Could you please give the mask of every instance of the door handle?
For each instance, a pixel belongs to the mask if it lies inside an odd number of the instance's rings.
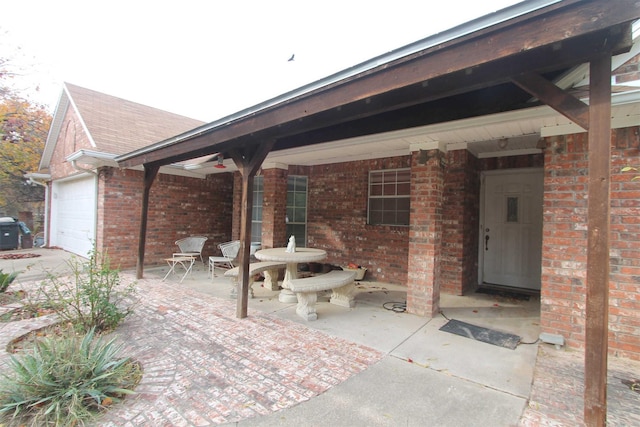
[[[487,234],[485,237],[485,250],[488,251],[488,242],[490,238],[489,234],[488,236]]]

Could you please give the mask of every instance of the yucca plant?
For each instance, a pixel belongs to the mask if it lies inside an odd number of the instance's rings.
[[[1,293],[5,292],[10,284],[15,280],[19,273],[18,272],[8,273],[4,273],[2,269],[0,269],[0,293]]]
[[[105,341],[101,338],[95,338],[93,329],[83,336],[70,335],[60,338],[44,338],[38,341],[32,351],[21,356],[12,356],[9,364],[10,372],[3,375],[0,387],[0,425],[63,426],[75,426],[91,419],[106,407],[132,393],[141,377],[141,368],[129,358],[119,356],[122,347],[115,345],[114,340]]]

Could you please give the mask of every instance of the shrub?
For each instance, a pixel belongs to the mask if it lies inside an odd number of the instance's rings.
[[[49,274],[47,284],[40,289],[44,296],[44,305],[53,308],[56,313],[63,321],[72,323],[78,331],[85,333],[91,329],[101,331],[114,329],[121,321],[133,311],[135,288],[133,284],[125,287],[121,286],[119,271],[110,268],[108,256],[101,256],[94,251],[90,255],[89,261],[84,263],[75,258],[71,258],[68,263],[72,272],[70,279]]]
[[[133,392],[141,377],[141,370],[138,364],[127,358],[119,357],[121,347],[115,345],[113,339],[107,342],[100,338],[94,339],[94,331],[90,330],[84,337],[71,335],[60,338],[44,338],[37,341],[32,351],[19,357],[11,356],[9,374],[4,374],[0,387],[0,420],[10,425],[55,426],[71,426],[82,424],[116,401]]]
[[[7,289],[10,284],[14,281],[19,273],[18,272],[8,273],[4,273],[2,269],[0,269],[0,293],[4,293]]]

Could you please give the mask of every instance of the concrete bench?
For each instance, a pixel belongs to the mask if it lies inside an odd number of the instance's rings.
[[[333,270],[325,274],[292,280],[289,286],[291,291],[296,293],[298,301],[296,312],[299,316],[306,320],[317,320],[317,315],[316,310],[317,292],[332,289],[332,295],[330,299],[330,303],[349,308],[354,307],[354,299],[353,295],[355,288],[354,281],[356,273],[352,271]]]
[[[263,285],[266,289],[273,290],[278,290],[279,288],[277,281],[278,277],[278,269],[286,267],[286,263],[280,262],[257,262],[249,264],[249,292],[252,299],[254,295],[252,287],[254,276],[259,273],[264,273],[265,279]],[[232,289],[231,290],[231,298],[237,298],[239,266],[230,269],[225,272],[224,275],[231,278]]]

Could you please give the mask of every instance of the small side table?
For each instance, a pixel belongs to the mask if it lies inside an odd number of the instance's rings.
[[[195,256],[185,255],[183,256],[175,256],[171,258],[166,258],[165,260],[168,264],[170,268],[169,270],[162,280],[164,281],[171,273],[176,273],[175,269],[177,265],[181,265],[185,270],[184,274],[180,280],[180,284],[189,273],[190,273],[195,262]]]

